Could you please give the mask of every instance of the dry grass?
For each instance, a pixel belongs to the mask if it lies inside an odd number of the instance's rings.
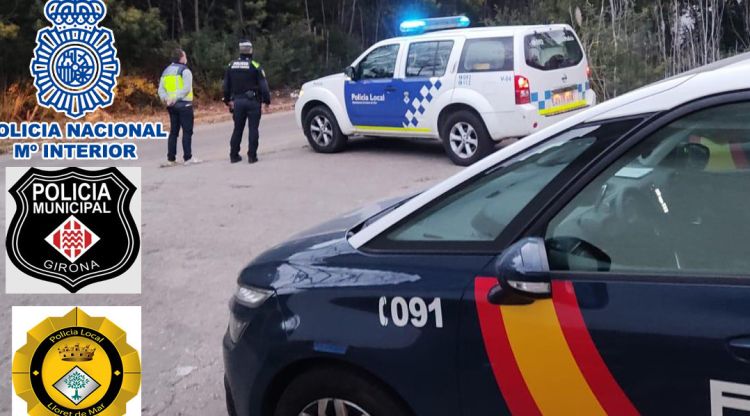
[[[152,83],[146,82],[143,78],[127,77],[121,77],[115,102],[111,107],[88,115],[81,120],[85,122],[118,121],[168,122],[168,115],[155,96],[156,90]],[[66,123],[68,119],[61,114],[38,106],[35,95],[36,91],[31,82],[11,84],[0,96],[0,121],[7,122],[41,121]],[[196,124],[206,124],[222,122],[231,120],[231,116],[223,102],[206,99],[197,101],[195,114]],[[273,103],[268,112],[272,113],[291,110],[294,106],[295,99],[290,91],[279,91],[273,93]],[[0,140],[0,155],[11,151],[14,140]]]
[[[47,113],[48,117],[52,114],[37,106],[35,94],[36,92],[31,83],[13,83],[0,96],[0,120],[5,121],[27,121],[35,119],[42,113]]]

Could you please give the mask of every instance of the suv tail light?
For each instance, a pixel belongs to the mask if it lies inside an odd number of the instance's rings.
[[[516,75],[514,80],[515,92],[516,104],[529,104],[531,100],[530,95],[530,87],[528,79],[525,77],[520,75]]]
[[[585,69],[585,71],[587,79],[591,79],[591,76],[592,72],[590,66],[587,65]]]

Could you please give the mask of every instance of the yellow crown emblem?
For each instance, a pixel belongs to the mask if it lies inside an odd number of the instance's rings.
[[[58,348],[58,352],[60,357],[63,361],[74,362],[84,362],[93,360],[93,358],[96,348],[93,348],[87,345],[82,348],[81,349],[80,344],[76,344],[71,347],[67,345],[61,348]]]

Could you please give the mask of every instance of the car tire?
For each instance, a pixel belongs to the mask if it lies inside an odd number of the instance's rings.
[[[352,416],[411,416],[398,399],[386,390],[379,381],[365,375],[337,367],[319,369],[306,372],[295,378],[282,393],[275,410],[274,416],[299,416],[307,413],[314,415],[324,414],[331,415],[348,414]],[[337,407],[345,406],[348,412],[336,412]],[[319,406],[327,406],[322,414]]]
[[[342,151],[346,145],[348,138],[341,131],[334,115],[327,107],[321,105],[313,108],[306,114],[304,122],[304,132],[310,145],[316,152],[323,153],[334,153]]]
[[[440,135],[445,151],[454,163],[461,166],[468,166],[480,160],[490,154],[494,151],[495,144],[490,137],[488,132],[483,122],[479,116],[471,111],[461,110],[449,115],[441,127]]]

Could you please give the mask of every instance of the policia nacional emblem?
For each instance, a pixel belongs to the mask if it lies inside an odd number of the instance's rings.
[[[40,106],[53,109],[74,119],[78,119],[98,109],[110,106],[114,99],[114,91],[120,71],[120,64],[114,44],[113,32],[109,29],[97,26],[107,15],[106,4],[101,0],[50,0],[45,4],[44,15],[54,26],[42,28],[38,31],[36,40],[37,44],[30,67],[37,93],[37,99]]]
[[[62,318],[49,317],[27,333],[27,345],[17,350],[12,364],[13,384],[17,395],[27,402],[28,414],[32,416],[62,415],[79,416],[99,415],[120,416],[126,414],[126,403],[138,393],[141,381],[141,367],[138,352],[126,343],[126,333],[104,317],[90,317],[79,308],[75,308]]]
[[[14,184],[10,187],[9,192],[16,204],[16,210],[9,226],[6,241],[7,254],[11,262],[22,272],[31,277],[58,284],[73,293],[91,284],[115,278],[127,271],[137,258],[141,246],[138,230],[130,209],[130,204],[137,187],[118,169],[86,170],[75,168],[49,171],[31,168]]]

